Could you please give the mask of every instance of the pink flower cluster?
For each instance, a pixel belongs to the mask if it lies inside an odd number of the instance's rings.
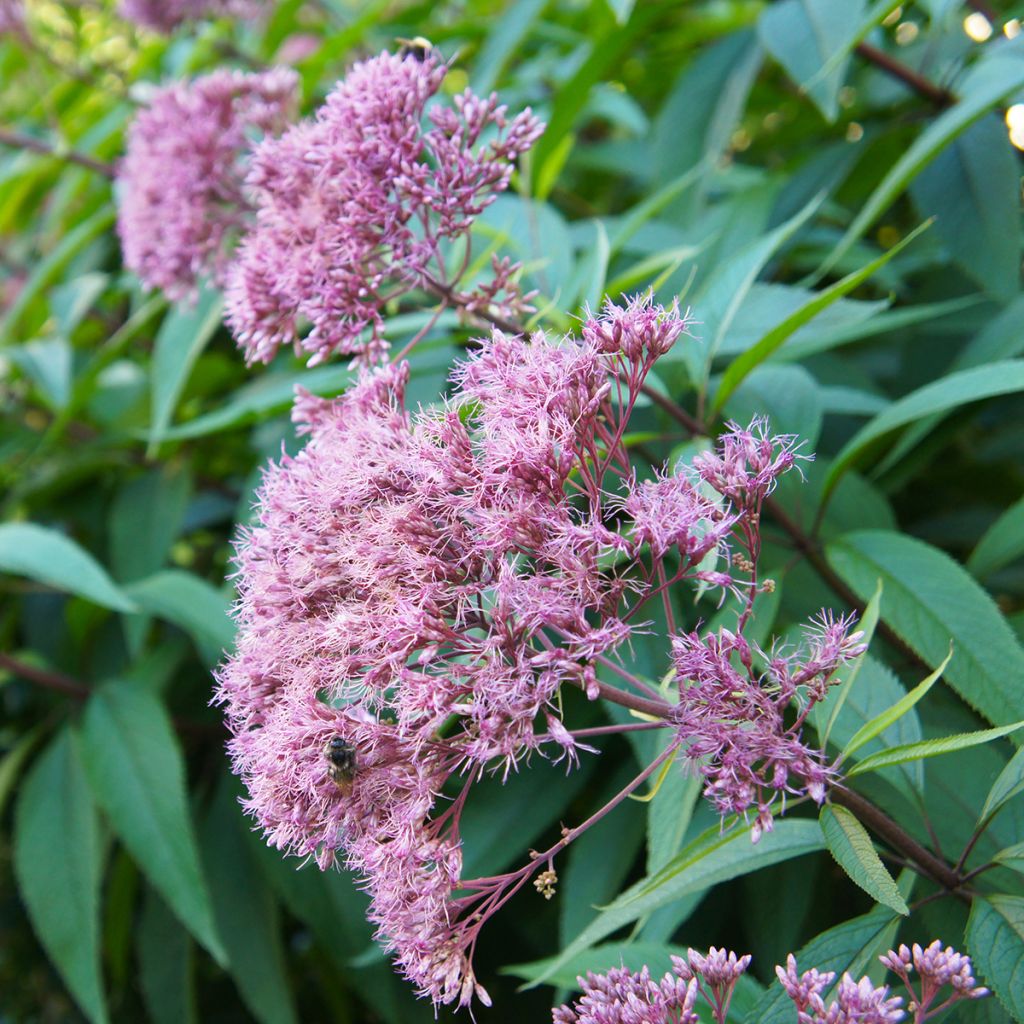
[[[708,1003],[716,1024],[725,1024],[736,984],[751,962],[751,955],[739,957],[734,953],[712,947],[706,956],[690,948],[686,958],[671,956],[673,971],[666,973],[660,982],[654,982],[646,965],[636,974],[624,968],[612,969],[605,975],[588,974],[578,979],[583,996],[571,1006],[563,1005],[552,1010],[553,1024],[698,1024],[701,1018],[695,1009],[698,994]]]
[[[229,17],[245,18],[254,16],[263,5],[260,0],[121,0],[120,13],[125,19],[157,32],[168,33],[184,22],[206,18]]]
[[[768,587],[756,574],[761,501],[797,458],[792,438],[769,438],[762,424],[730,431],[718,447],[687,466],[639,480],[626,441],[629,422],[652,366],[686,332],[687,320],[643,297],[587,317],[578,338],[522,337],[495,331],[453,372],[449,400],[412,416],[405,408],[406,363],[363,370],[358,384],[336,400],[299,393],[293,415],[308,440],[302,452],[268,468],[258,496],[258,519],[238,545],[238,650],[219,672],[218,699],[226,705],[234,766],[249,788],[248,807],[274,846],[328,866],[341,857],[371,893],[371,918],[405,975],[437,1003],[488,1001],[472,972],[471,953],[482,924],[544,863],[539,888],[550,895],[560,843],[517,872],[491,879],[461,879],[460,815],[471,788],[486,770],[506,775],[534,752],[576,761],[582,744],[562,720],[560,690],[566,684],[660,714],[689,756],[702,759],[710,796],[725,814],[756,803],[762,824],[772,801],[761,790],[823,793],[828,771],[799,738],[803,714],[787,728],[782,717],[788,704],[823,696],[836,665],[863,649],[847,620],[823,619],[798,656],[777,652],[760,675],[742,633],[755,596]],[[628,670],[622,656],[632,638],[650,633],[650,601],[662,601],[670,633],[675,633],[670,589],[685,582],[735,592],[745,604],[737,631],[707,640],[679,634],[673,643],[681,702],[675,706]],[[727,975],[746,967],[714,954],[691,963],[718,1004],[728,1003]],[[626,680],[633,694],[608,686],[598,672]]]
[[[800,730],[811,708],[825,696],[836,669],[865,651],[862,634],[853,630],[854,618],[834,618],[823,612],[819,622],[805,629],[805,644],[794,650],[779,650],[769,654],[755,650],[742,634],[724,630],[701,637],[695,632],[675,636],[673,643],[675,669],[681,690],[677,711],[687,756],[696,762],[707,783],[705,794],[724,816],[757,810],[751,834],[755,842],[773,827],[773,808],[780,793],[784,810],[785,794],[808,795],[820,805],[832,774],[820,751],[804,745]],[[796,699],[803,705],[795,720],[787,720],[786,711]],[[755,668],[754,653],[768,666],[763,672]]]
[[[497,261],[493,279],[475,293],[457,294],[454,289],[470,258],[469,229],[474,220],[509,183],[514,160],[531,146],[543,129],[528,109],[511,118],[493,95],[483,100],[467,90],[448,106],[427,107],[442,85],[447,69],[435,54],[383,54],[355,65],[311,120],[297,124],[279,139],[267,139],[256,151],[247,183],[257,208],[256,223],[240,245],[227,288],[228,321],[249,362],[270,360],[281,346],[294,345],[312,354],[311,365],[335,354],[362,354],[372,359],[383,346],[383,306],[413,289],[423,288],[464,309],[514,313],[519,300],[512,279],[515,267]],[[461,240],[461,270],[449,272],[446,265],[454,241]]]
[[[752,960],[749,955],[741,957],[713,947],[705,957],[691,948],[686,959],[672,956],[673,971],[666,974],[660,983],[653,981],[646,966],[636,973],[620,968],[578,979],[582,994],[575,1003],[553,1009],[553,1024],[696,1024],[700,1018],[694,1008],[698,993],[707,1001],[715,1024],[725,1024],[735,985]],[[834,999],[826,1005],[824,999],[835,979],[835,973],[812,969],[798,975],[795,956],[789,955],[786,968],[776,967],[778,978],[797,1009],[798,1024],[894,1024],[905,1019],[902,997],[890,995],[888,986],[875,987],[867,976],[856,982],[846,973],[835,987]],[[922,1024],[961,999],[987,997],[988,989],[976,987],[969,958],[936,941],[925,950],[915,944],[913,953],[904,946],[878,959],[906,982],[911,997],[906,1009],[913,1015],[914,1024]],[[922,979],[921,994],[910,988],[909,973],[916,968]],[[948,985],[953,990],[941,1004],[935,1005],[937,995]]]
[[[218,280],[223,276],[231,239],[243,228],[245,204],[242,192],[246,156],[254,133],[268,135],[282,131],[297,113],[298,76],[286,68],[255,74],[221,70],[187,83],[180,83],[158,90],[129,129],[126,155],[118,171],[119,194],[118,225],[126,265],[137,273],[147,288],[162,288],[172,299],[193,295],[199,278],[206,273]]]
[[[0,36],[8,33],[19,34],[24,30],[24,20],[25,14],[22,0],[0,0]]]

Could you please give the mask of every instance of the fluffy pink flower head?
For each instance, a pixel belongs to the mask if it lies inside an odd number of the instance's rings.
[[[117,173],[120,190],[118,225],[126,265],[137,273],[147,288],[161,288],[172,300],[193,295],[200,277],[209,273],[216,281],[223,275],[230,239],[243,227],[246,204],[242,194],[245,160],[253,135],[271,135],[282,130],[293,117],[297,104],[298,77],[289,69],[277,69],[257,74],[223,71],[160,89],[135,119],[128,134],[126,155]]]
[[[613,657],[634,630],[629,620],[658,580],[639,558],[643,543],[628,520],[614,530],[604,523],[635,485],[621,441],[625,403],[612,402],[613,380],[644,378],[634,361],[653,362],[632,340],[626,323],[622,351],[604,352],[584,339],[514,338],[495,332],[454,374],[450,404],[412,416],[405,409],[406,363],[363,373],[360,383],[336,401],[301,395],[294,411],[309,439],[303,451],[269,468],[259,493],[257,521],[238,546],[238,650],[220,672],[218,699],[226,704],[234,764],[249,789],[248,807],[275,846],[327,865],[341,852],[372,894],[371,916],[407,976],[438,1003],[486,997],[474,979],[469,956],[481,918],[472,913],[486,887],[454,899],[461,863],[457,810],[435,815],[434,802],[446,780],[461,771],[469,784],[485,770],[508,773],[530,752],[552,748],[572,763],[578,746],[559,720],[558,692],[568,682],[596,696],[596,659]],[[339,801],[328,754],[333,738],[351,747],[360,764],[347,799]],[[679,318],[640,299],[631,304],[642,324]],[[685,522],[673,525],[685,569],[699,572],[685,542]],[[620,574],[603,568],[620,555],[628,561]],[[697,512],[682,504],[676,513],[694,526]]]
[[[254,16],[264,4],[260,0],[121,0],[120,13],[126,19],[142,27],[167,34],[184,22],[206,18],[229,17],[245,18]]]
[[[542,128],[528,109],[510,120],[494,96],[482,100],[467,91],[450,106],[427,107],[440,88],[447,69],[434,52],[424,56],[383,54],[353,66],[312,120],[297,125],[278,140],[267,140],[257,151],[247,183],[257,207],[257,222],[240,246],[227,291],[228,321],[249,362],[270,360],[281,346],[293,345],[310,353],[314,364],[336,354],[362,354],[372,359],[383,348],[383,304],[416,287],[433,288],[446,280],[442,245],[467,235],[474,218],[508,185],[514,160],[534,143]],[[498,298],[460,295],[464,309]],[[510,267],[496,267],[496,275],[509,284]]]

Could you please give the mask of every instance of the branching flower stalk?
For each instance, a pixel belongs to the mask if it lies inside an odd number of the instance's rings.
[[[838,667],[864,650],[851,620],[823,615],[796,648],[761,651],[744,639],[755,597],[772,585],[756,575],[761,507],[778,479],[803,458],[793,437],[771,437],[764,422],[729,429],[716,450],[642,480],[624,440],[651,367],[686,333],[687,319],[641,297],[587,318],[578,337],[512,337],[495,330],[453,373],[450,399],[413,416],[404,407],[408,364],[386,364],[335,401],[300,393],[294,412],[307,448],[269,468],[259,495],[258,521],[239,545],[239,649],[221,671],[218,698],[227,708],[234,765],[249,789],[248,807],[274,845],[327,867],[341,859],[363,879],[380,938],[421,993],[442,1004],[489,998],[472,971],[478,930],[530,877],[547,897],[556,887],[556,854],[679,752],[705,776],[705,793],[724,816],[750,816],[753,840],[770,829],[787,796],[824,800],[833,772],[801,735],[807,707],[823,697]],[[566,684],[665,724],[671,735],[661,755],[603,809],[514,872],[488,879],[463,879],[459,822],[473,786],[486,772],[506,777],[534,755],[564,760],[569,769],[590,750],[563,720],[562,687]],[[741,605],[736,631],[680,632],[674,625],[672,592],[685,584],[736,597]],[[664,609],[663,657],[675,674],[675,699],[665,699],[628,667],[630,642],[658,643],[651,605]],[[339,787],[330,752],[349,751],[355,768]]]

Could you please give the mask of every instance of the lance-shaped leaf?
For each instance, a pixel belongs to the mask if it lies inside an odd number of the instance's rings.
[[[85,1014],[93,1024],[104,1024],[109,1019],[101,980],[99,933],[99,895],[102,861],[99,821],[71,732],[65,727],[40,756],[26,777],[17,802],[14,835],[14,868],[20,892],[35,932]]]
[[[875,849],[869,834],[852,812],[841,806],[828,804],[822,808],[819,820],[829,851],[853,882],[878,902],[905,916],[909,914],[909,910],[894,880],[885,867]]]
[[[130,612],[137,610],[128,596],[117,586],[103,567],[87,552],[72,540],[55,530],[30,523],[7,523],[0,526],[0,571],[27,577],[52,587],[70,592],[117,611]]]
[[[124,683],[110,683],[95,692],[86,705],[82,728],[82,755],[93,794],[139,867],[198,941],[222,964],[227,959],[215,928],[208,891],[200,867],[194,831],[188,811],[182,755],[165,708],[151,693]]]
[[[967,927],[966,942],[976,968],[982,979],[995,993],[999,1000],[1016,1021],[1024,1018],[1024,896],[998,894],[987,898],[975,897]]]
[[[850,777],[908,761],[919,760],[954,752],[996,740],[1024,727],[1024,720],[1007,726],[944,737],[890,748],[869,756],[852,767],[846,774]]]
[[[1016,752],[995,781],[987,797],[983,808],[978,820],[979,825],[984,822],[997,812],[1007,801],[1024,791],[1024,747]]]

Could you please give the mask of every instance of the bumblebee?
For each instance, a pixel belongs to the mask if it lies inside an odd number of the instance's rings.
[[[356,750],[354,746],[340,736],[335,736],[330,739],[324,748],[324,755],[327,762],[327,775],[342,794],[347,795],[351,790],[357,769]]]
[[[411,57],[422,64],[434,51],[434,46],[429,40],[421,36],[410,39],[399,38],[395,41],[401,44],[398,52],[400,57],[405,58]]]

